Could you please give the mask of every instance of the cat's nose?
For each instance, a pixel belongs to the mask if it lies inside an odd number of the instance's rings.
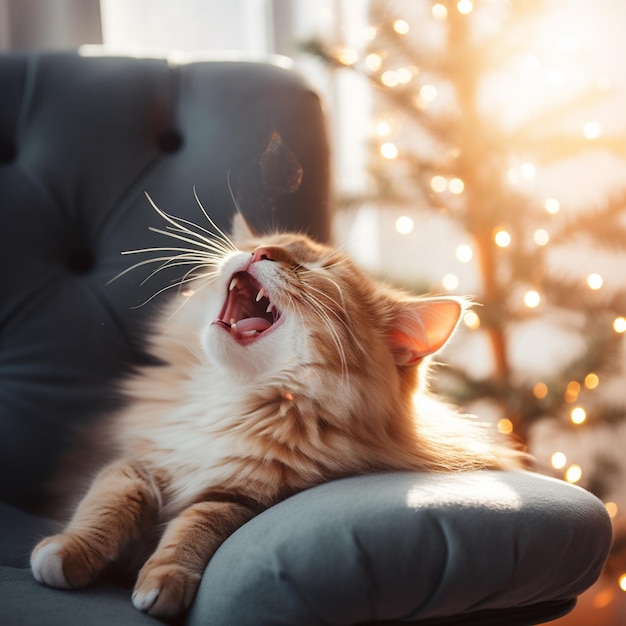
[[[260,247],[253,251],[252,256],[252,263],[254,263],[263,260],[273,260],[272,254],[268,248]]]

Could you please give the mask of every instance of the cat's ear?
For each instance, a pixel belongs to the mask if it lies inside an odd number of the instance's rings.
[[[444,346],[456,328],[465,308],[463,300],[442,297],[407,300],[395,303],[393,317],[388,334],[396,362],[400,366],[414,365],[423,358],[437,351]]]
[[[256,234],[249,225],[241,213],[238,210],[234,215],[230,230],[230,238],[236,243],[240,244],[252,240],[257,236]]]

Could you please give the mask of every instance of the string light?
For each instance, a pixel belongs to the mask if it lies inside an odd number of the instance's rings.
[[[580,425],[584,423],[587,419],[587,415],[585,409],[581,407],[576,407],[571,411],[570,418],[572,423],[576,425]]]
[[[609,515],[611,518],[615,518],[618,512],[618,505],[614,502],[610,501],[605,503],[605,506]]]
[[[551,464],[554,469],[563,469],[567,462],[567,457],[563,452],[557,451],[551,457]]]
[[[534,179],[536,175],[536,167],[531,163],[523,163],[520,167],[519,171],[520,175],[524,180],[529,181]]]
[[[549,233],[544,229],[538,229],[533,233],[533,238],[535,242],[538,246],[544,246],[548,244],[550,240]]]
[[[358,60],[359,56],[357,51],[351,48],[344,47],[339,49],[336,54],[338,61],[344,65],[349,66],[354,65]]]
[[[626,318],[620,316],[615,319],[613,323],[613,327],[615,332],[621,334],[625,332],[626,332]]]
[[[603,284],[603,279],[601,275],[596,273],[591,273],[587,278],[587,284],[591,290],[598,290],[602,288]]]
[[[565,473],[565,477],[566,481],[573,484],[579,482],[582,477],[582,468],[578,464],[573,464],[568,467]]]
[[[497,426],[497,430],[502,434],[507,435],[513,433],[513,424],[511,420],[507,418],[503,418],[499,420]]]
[[[397,146],[391,142],[387,142],[382,144],[380,148],[380,153],[385,159],[392,160],[397,158],[399,153]]]
[[[420,88],[419,95],[424,102],[429,103],[433,101],[437,96],[437,89],[434,85],[430,84],[425,84]]]
[[[533,395],[538,399],[542,399],[546,397],[548,393],[548,388],[546,384],[542,382],[537,382],[533,387]]]
[[[396,220],[395,225],[397,232],[403,235],[407,235],[411,233],[414,229],[414,221],[408,216],[401,216]]]
[[[554,198],[546,198],[544,205],[545,209],[550,215],[555,215],[559,212],[560,208],[560,204],[558,200]]]
[[[448,12],[446,6],[440,3],[435,3],[432,7],[431,11],[433,16],[437,20],[445,20],[448,16]]]
[[[397,19],[393,24],[393,28],[395,32],[401,35],[404,35],[408,33],[410,29],[409,25],[406,21],[402,19]]]
[[[381,81],[386,87],[393,88],[397,86],[400,82],[397,75],[395,71],[387,70],[381,76]]]
[[[406,68],[399,68],[396,72],[396,76],[399,83],[406,84],[412,80],[413,75],[410,69]]]
[[[583,134],[586,139],[593,140],[597,139],[600,135],[602,131],[601,125],[597,122],[591,121],[586,123],[583,127]]]
[[[464,316],[463,320],[466,326],[471,330],[475,330],[479,328],[481,323],[478,314],[474,311],[467,311]]]
[[[618,584],[620,588],[622,591],[626,591],[626,573],[620,576],[618,580]]]
[[[572,381],[568,383],[564,396],[565,401],[568,403],[572,403],[577,401],[581,390],[580,382],[579,384],[577,381]]]
[[[599,376],[592,372],[587,374],[584,380],[584,384],[587,389],[591,390],[597,388],[599,384]]]
[[[541,301],[541,297],[539,293],[535,290],[528,290],[524,296],[524,304],[529,308],[534,308],[538,307]]]
[[[431,187],[435,192],[440,193],[446,190],[448,183],[446,177],[439,175],[435,175],[431,180]]]
[[[463,181],[459,178],[452,178],[448,183],[448,188],[450,192],[456,195],[462,194],[465,186]]]
[[[453,291],[458,288],[459,284],[459,280],[458,276],[452,273],[448,273],[443,276],[442,283],[443,287],[448,291]]]
[[[494,235],[494,240],[497,246],[501,248],[505,248],[509,246],[511,242],[511,235],[505,230],[497,230]]]
[[[467,263],[472,260],[473,254],[472,247],[466,244],[462,244],[457,247],[456,252],[456,256],[459,261],[463,263]]]
[[[457,9],[461,14],[466,15],[470,14],[474,8],[472,0],[459,0],[457,3]]]
[[[375,132],[381,137],[385,137],[390,135],[392,130],[391,124],[387,120],[382,120],[377,122],[375,126]]]
[[[367,69],[373,72],[379,71],[382,65],[382,58],[379,54],[373,53],[369,53],[365,58],[365,65]]]

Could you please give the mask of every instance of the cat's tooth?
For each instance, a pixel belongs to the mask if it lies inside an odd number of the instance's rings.
[[[263,287],[261,287],[258,292],[256,298],[256,302],[259,302],[266,294],[266,293]]]
[[[266,310],[266,313],[272,313],[274,308],[275,308],[273,304],[273,303],[270,302]]]
[[[230,323],[231,328],[235,330],[236,330],[236,322],[235,318],[231,318]]]
[[[232,291],[238,284],[238,278],[234,277],[231,281],[229,287],[229,291]]]

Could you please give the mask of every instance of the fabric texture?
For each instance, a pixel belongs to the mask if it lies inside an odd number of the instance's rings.
[[[203,219],[193,189],[220,228],[227,229],[237,203],[256,228],[302,230],[324,242],[330,234],[329,155],[324,117],[319,99],[298,74],[269,64],[224,62],[173,63],[166,60],[36,53],[0,55],[0,392],[0,623],[9,626],[91,626],[159,623],[131,607],[130,589],[109,578],[79,592],[58,591],[36,584],[27,566],[35,542],[56,527],[41,514],[46,489],[79,429],[116,407],[115,385],[120,376],[145,359],[142,341],[146,324],[159,301],[149,298],[179,275],[175,267],[143,282],[153,269],[146,267],[109,281],[139,259],[122,251],[164,245],[162,237],[148,227],[164,227],[144,196],[145,190],[163,210],[195,222]],[[482,472],[456,475],[388,474],[345,479],[304,492],[259,515],[229,538],[209,564],[187,622],[190,626],[221,625],[390,623],[397,619],[423,624],[533,624],[561,615],[598,575],[611,541],[610,523],[603,505],[590,494],[566,484],[523,472]],[[269,188],[259,171],[259,158],[277,131],[303,168],[302,186],[292,194]]]

